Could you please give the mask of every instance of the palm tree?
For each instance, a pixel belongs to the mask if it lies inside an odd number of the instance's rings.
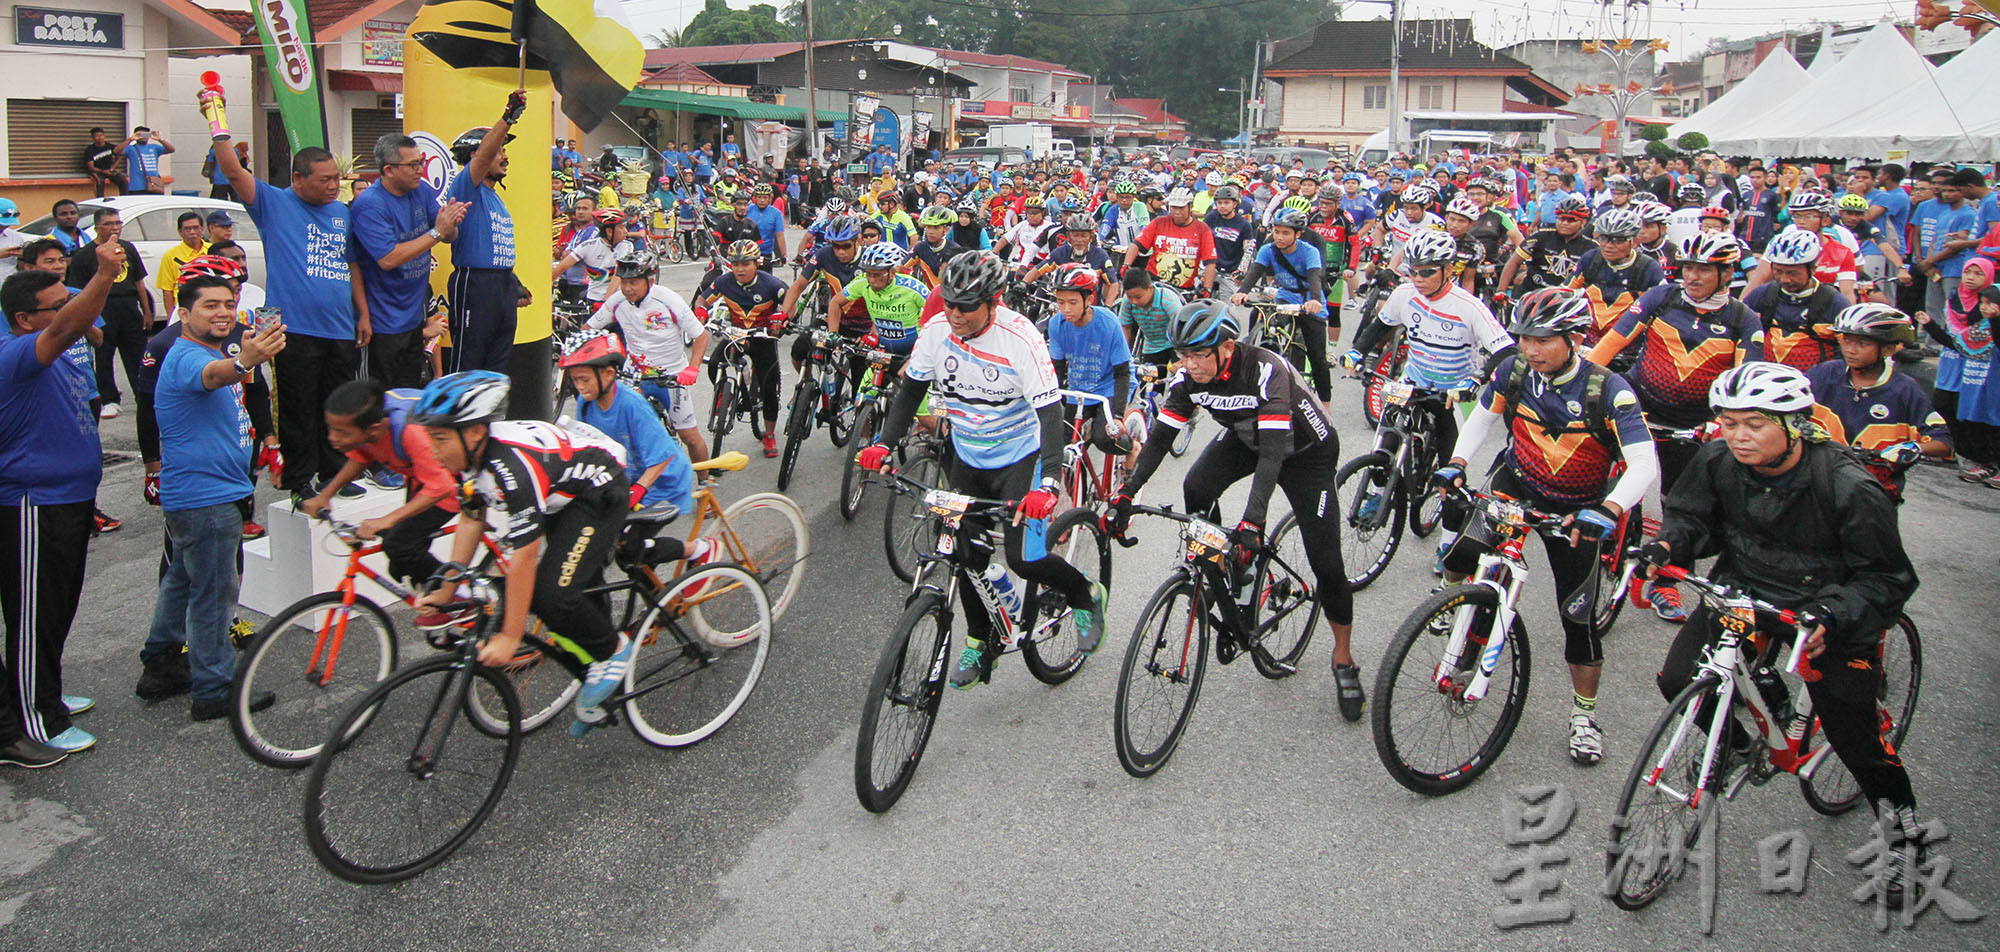
[[[682,30],[677,28],[661,28],[643,36],[642,41],[645,47],[651,49],[663,49],[681,46]]]

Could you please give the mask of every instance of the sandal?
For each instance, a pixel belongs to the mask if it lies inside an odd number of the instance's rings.
[[[1352,664],[1343,665],[1335,663],[1331,668],[1336,681],[1338,702],[1341,715],[1347,722],[1356,722],[1361,719],[1365,705],[1365,694],[1361,683],[1358,665]]]

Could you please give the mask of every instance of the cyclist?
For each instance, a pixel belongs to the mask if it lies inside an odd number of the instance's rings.
[[[1691,179],[1682,183],[1674,192],[1675,205],[1666,227],[1666,240],[1676,246],[1701,230],[1701,223],[1707,199],[1706,189],[1697,181]]]
[[[1820,282],[1813,270],[1822,253],[1823,238],[1815,232],[1790,228],[1774,237],[1768,244],[1762,260],[1775,280],[1752,288],[1743,298],[1744,304],[1757,314],[1765,332],[1765,358],[1805,370],[1840,357],[1840,346],[1832,328],[1833,319],[1852,303],[1833,286]]]
[[[908,253],[898,245],[884,241],[864,247],[857,260],[863,274],[837,293],[835,307],[844,308],[849,300],[862,302],[872,323],[871,332],[884,351],[906,358],[916,343],[924,304],[931,292],[919,279],[898,271],[909,259]],[[893,377],[902,361],[898,359],[888,369],[888,376]]]
[[[1465,195],[1460,195],[1448,203],[1444,218],[1446,234],[1454,241],[1455,249],[1450,279],[1478,297],[1485,297],[1480,286],[1480,274],[1486,263],[1484,247],[1472,233],[1473,224],[1480,213],[1478,205]]]
[[[1216,278],[1216,251],[1213,232],[1193,214],[1194,193],[1188,188],[1176,187],[1166,196],[1167,216],[1155,219],[1147,224],[1128,251],[1124,264],[1128,270],[1136,265],[1141,252],[1151,255],[1145,266],[1157,280],[1165,282],[1185,293],[1198,293],[1205,296],[1213,292]]]
[[[1436,196],[1430,185],[1412,184],[1397,194],[1393,209],[1381,218],[1387,235],[1391,269],[1398,274],[1404,274],[1403,249],[1412,236],[1423,231],[1443,230],[1444,221],[1427,209],[1435,202]]]
[[[1121,179],[1112,185],[1113,203],[1099,208],[1103,223],[1102,242],[1122,261],[1126,252],[1152,217],[1146,206],[1137,201],[1140,190],[1138,183],[1129,179]]]
[[[1235,285],[1238,276],[1255,256],[1252,252],[1256,244],[1256,228],[1250,216],[1245,214],[1240,204],[1240,192],[1235,185],[1222,185],[1214,190],[1211,206],[1203,217],[1203,222],[1213,236],[1216,253],[1217,269],[1222,281]]]
[[[578,399],[578,419],[619,443],[625,450],[630,505],[634,508],[670,502],[684,512],[692,509],[695,474],[685,453],[671,437],[645,397],[617,377],[627,355],[620,338],[608,333],[598,333],[578,343],[558,361]]]
[[[1056,377],[1065,389],[1096,394],[1107,401],[1104,415],[1080,406],[1078,398],[1065,398],[1065,424],[1072,423],[1077,412],[1093,414],[1090,437],[1093,445],[1108,455],[1127,455],[1133,449],[1123,427],[1132,379],[1132,353],[1112,311],[1096,304],[1101,276],[1087,265],[1070,262],[1058,267],[1053,285],[1060,321],[1051,321],[1048,328],[1048,346]]]
[[[1894,501],[1902,501],[1903,473],[1922,456],[1946,460],[1954,452],[1944,417],[1934,409],[1922,386],[1910,376],[1894,373],[1893,354],[1916,343],[1915,330],[1907,316],[1886,304],[1866,303],[1847,306],[1833,320],[1832,329],[1839,339],[1839,357],[1806,370],[1816,403],[1812,417],[1833,442],[1862,449],[1876,456],[1866,464]]]
[[[362,540],[380,537],[390,576],[420,583],[434,575],[441,564],[430,552],[433,535],[459,513],[458,484],[439,462],[425,429],[408,425],[411,412],[422,392],[414,389],[385,390],[377,381],[366,378],[344,383],[329,394],[324,410],[330,445],[348,458],[341,469],[316,496],[300,501],[298,510],[314,517],[327,510],[339,489],[378,466],[404,477],[405,504],[386,514],[362,520],[356,533]]]
[[[1509,259],[1500,276],[1499,289],[1502,293],[1526,292],[1548,287],[1561,287],[1569,284],[1583,255],[1597,244],[1581,233],[1591,214],[1589,202],[1579,195],[1567,194],[1555,201],[1556,225],[1539,230],[1520,245]]]
[[[1017,574],[1065,597],[1075,616],[1079,650],[1088,656],[1101,645],[1108,602],[1105,588],[1046,550],[1046,520],[1053,515],[1060,489],[1058,477],[1065,438],[1057,383],[1046,342],[1030,320],[998,303],[1007,281],[1007,266],[992,252],[966,252],[948,263],[939,285],[946,302],[944,318],[924,325],[904,372],[905,378],[876,442],[858,452],[857,463],[878,472],[913,421],[919,405],[936,386],[951,420],[952,461],[948,481],[957,491],[980,497],[1017,500],[1016,519],[1006,527],[1004,545],[1008,566]],[[967,639],[949,680],[954,687],[968,690],[990,676],[985,646],[995,626],[975,591],[964,591]]]
[[[1067,216],[1064,225],[1066,241],[1053,249],[1045,263],[1030,273],[1029,280],[1036,280],[1071,263],[1080,263],[1100,275],[1101,282],[1108,281],[1112,265],[1111,255],[1104,249],[1096,245],[1095,221],[1086,212],[1073,212]],[[1091,304],[1099,303],[1094,296]]]
[[[1604,366],[1635,343],[1642,347],[1628,377],[1650,422],[1676,428],[1700,428],[1714,416],[1708,402],[1709,385],[1728,369],[1764,359],[1764,330],[1748,307],[1730,297],[1725,279],[1742,255],[1740,243],[1728,233],[1701,233],[1689,238],[1679,249],[1680,281],[1649,289],[1594,346],[1588,359]],[[1658,448],[1662,485],[1671,489],[1700,447],[1687,440],[1664,440]],[[1679,622],[1687,618],[1676,589],[1654,583],[1634,603],[1649,604],[1664,621]]]
[[[1338,438],[1327,413],[1296,370],[1271,351],[1237,340],[1238,328],[1224,301],[1205,299],[1182,306],[1168,327],[1168,338],[1182,362],[1132,472],[1111,499],[1104,523],[1109,534],[1123,536],[1134,496],[1151,479],[1178,430],[1189,425],[1197,407],[1203,407],[1226,430],[1191,465],[1181,487],[1188,513],[1208,513],[1230,486],[1251,476],[1248,498],[1234,534],[1236,562],[1246,565],[1262,546],[1272,490],[1282,488],[1291,505],[1335,642],[1331,660],[1341,714],[1349,723],[1360,719],[1366,699],[1351,648],[1353,603],[1338,547],[1338,505],[1332,488],[1339,461]]]
[[[1635,210],[1640,214],[1641,224],[1637,237],[1637,250],[1654,259],[1662,269],[1665,281],[1677,280],[1677,274],[1674,270],[1674,246],[1667,241],[1665,227],[1672,214],[1672,208],[1657,202],[1635,203]]]
[[[1543,536],[1565,635],[1565,654],[1574,688],[1568,753],[1577,763],[1591,766],[1603,758],[1602,733],[1594,719],[1604,656],[1594,623],[1597,599],[1622,597],[1623,593],[1593,591],[1602,544],[1616,533],[1625,512],[1640,502],[1658,474],[1657,456],[1635,393],[1622,377],[1583,358],[1583,347],[1595,322],[1590,300],[1565,288],[1532,292],[1519,302],[1511,331],[1519,341],[1519,353],[1502,359],[1484,388],[1446,463],[1433,477],[1434,485],[1463,486],[1469,465],[1495,426],[1504,427],[1506,445],[1491,477],[1491,488],[1545,512],[1565,514],[1569,537]],[[1477,529],[1447,554],[1441,588],[1464,582],[1493,541]],[[1455,506],[1446,513],[1454,529],[1461,527],[1466,513]]]
[[[1046,258],[1060,231],[1060,222],[1050,221],[1045,199],[1039,194],[1027,196],[1023,204],[1023,219],[1008,228],[994,250],[1009,256],[1013,276],[1021,278]]]
[[[634,640],[615,630],[603,600],[587,592],[600,583],[630,504],[622,447],[601,433],[578,432],[544,422],[499,420],[510,387],[506,376],[488,371],[468,371],[437,378],[426,387],[410,414],[410,421],[425,428],[443,468],[473,482],[451,545],[451,562],[468,565],[477,549],[491,509],[505,512],[504,523],[493,528],[511,551],[504,580],[504,611],[498,631],[478,650],[481,663],[499,668],[517,657],[531,609],[548,627],[551,642],[589,664],[576,701],[580,720],[591,721],[599,705],[613,694],[630,664]],[[440,611],[455,598],[455,585],[445,584],[419,598],[419,626],[439,627],[463,621],[463,616]]]
[[[692,387],[710,339],[704,326],[678,294],[653,280],[658,264],[649,252],[634,252],[617,265],[620,293],[605,303],[585,322],[588,329],[601,330],[616,324],[624,337],[627,370],[637,381],[642,393],[660,403],[668,426],[675,431],[696,463],[708,459],[708,449],[690,400],[666,383],[670,379],[680,388]]]
[[[1475,218],[1472,233],[1481,243],[1485,261],[1496,264],[1521,243],[1524,237],[1514,218],[1498,202],[1508,191],[1497,178],[1482,175],[1468,183],[1464,192],[1481,212]]]
[[[825,285],[827,309],[824,315],[810,315],[812,325],[834,329],[847,336],[857,338],[869,332],[871,325],[863,302],[850,300],[843,311],[835,309],[832,304],[840,291],[857,276],[862,219],[856,215],[848,214],[829,219],[822,231],[823,240],[787,292],[779,310],[785,313],[794,313],[798,299],[809,285],[816,281]],[[811,346],[811,334],[800,334],[793,344],[791,353],[794,370],[801,368]]]
[[[1124,328],[1130,349],[1142,362],[1164,366],[1174,362],[1175,357],[1167,337],[1167,325],[1185,303],[1178,292],[1155,282],[1150,272],[1140,268],[1126,269],[1122,282],[1123,296],[1117,307],[1118,323]]]
[[[1493,362],[1514,344],[1512,338],[1483,302],[1450,279],[1450,270],[1457,254],[1457,242],[1444,232],[1425,232],[1412,237],[1405,250],[1411,266],[1410,280],[1391,293],[1377,320],[1361,332],[1344,360],[1349,368],[1358,368],[1394,328],[1402,327],[1409,352],[1401,372],[1404,381],[1428,390],[1451,391],[1470,388],[1487,376]],[[1457,419],[1453,411],[1434,415],[1438,431],[1431,436],[1438,448],[1456,444],[1458,434]],[[1458,534],[1447,529],[1442,535],[1433,569],[1442,574],[1444,554]]]
[[[955,209],[956,215],[948,237],[949,244],[965,250],[982,250],[990,246],[990,237],[983,223],[983,205],[970,195],[959,201]]]
[[[928,285],[933,284],[944,263],[966,249],[953,241],[952,233],[958,220],[958,214],[945,205],[932,205],[924,210],[918,219],[923,239],[916,243],[913,253],[918,277]]]
[[[1625,311],[1645,292],[1665,281],[1664,272],[1659,263],[1644,252],[1635,250],[1634,243],[1643,226],[1642,212],[1626,207],[1609,209],[1597,214],[1594,224],[1598,245],[1583,253],[1568,287],[1581,291],[1592,307],[1593,324],[1586,336],[1586,346],[1594,345]]]
[[[1793,224],[1785,231],[1800,230],[1814,233],[1821,238],[1821,255],[1814,264],[1814,276],[1821,282],[1835,286],[1844,298],[1853,301],[1859,268],[1856,255],[1859,245],[1847,229],[1830,221],[1834,201],[1823,192],[1802,190],[1793,195],[1786,205]],[[1753,289],[1772,280],[1772,272],[1767,262],[1759,265],[1749,278],[1748,287]]]
[[[600,305],[611,296],[617,262],[635,249],[629,239],[623,212],[614,207],[600,209],[594,213],[598,231],[594,236],[579,243],[553,266],[554,280],[560,280],[564,273],[580,263],[584,268],[587,283],[584,292],[585,301],[594,306]]]
[[[696,307],[712,313],[717,301],[727,307],[724,315],[731,324],[742,329],[765,329],[769,337],[744,339],[741,343],[752,363],[752,379],[744,382],[758,398],[766,420],[762,447],[767,459],[777,456],[775,437],[779,408],[779,370],[776,338],[782,334],[790,318],[778,305],[785,294],[785,285],[768,271],[760,269],[761,253],[758,243],[740,239],[724,249],[729,271],[719,275],[696,300]],[[722,363],[710,361],[710,378],[713,382]]]
[[[1341,325],[1340,319],[1346,284],[1343,277],[1351,274],[1353,244],[1357,239],[1353,220],[1342,206],[1337,189],[1327,188],[1318,194],[1315,208],[1308,213],[1306,231],[1300,239],[1316,243],[1326,267],[1326,286],[1329,346],[1338,342]]]
[[[1858,244],[1857,254],[1859,274],[1866,277],[1868,283],[1857,290],[1865,297],[1879,290],[1879,286],[1892,277],[1899,278],[1907,272],[1904,261],[1897,248],[1897,241],[1879,225],[1869,219],[1870,201],[1868,197],[1850,192],[1841,195],[1834,204],[1840,225],[1854,235]]]
[[[1329,309],[1326,299],[1324,262],[1318,248],[1299,238],[1308,228],[1306,213],[1295,209],[1282,209],[1275,218],[1271,230],[1272,241],[1259,249],[1246,274],[1241,290],[1229,300],[1238,307],[1247,302],[1251,290],[1268,275],[1275,286],[1277,303],[1300,305],[1300,314],[1295,326],[1310,365],[1313,391],[1323,403],[1330,398],[1330,368],[1326,359]]]
[[[897,190],[891,188],[880,193],[875,199],[877,211],[872,219],[882,224],[884,240],[891,241],[908,252],[915,244],[919,231],[915,222],[901,207],[901,198]]]
[[[1731,369],[1714,379],[1708,401],[1718,413],[1722,438],[1704,445],[1666,497],[1662,533],[1643,553],[1649,563],[1685,565],[1718,554],[1711,578],[1745,588],[1752,596],[1810,615],[1802,669],[1806,689],[1829,742],[1873,806],[1894,810],[1904,831],[1916,831],[1914,792],[1901,759],[1883,736],[1877,701],[1883,678],[1880,639],[1920,583],[1902,545],[1894,506],[1873,476],[1809,424],[1815,401],[1805,374],[1787,365],[1759,362]],[[1680,628],[1656,679],[1664,696],[1676,697],[1687,684],[1718,629],[1704,606]],[[1729,739],[1747,757],[1759,757],[1760,742],[1736,724]],[[1888,897],[1893,908],[1899,897],[1893,884]]]

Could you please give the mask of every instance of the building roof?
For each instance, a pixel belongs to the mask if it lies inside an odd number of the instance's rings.
[[[641,86],[674,84],[716,86],[726,85],[699,67],[689,62],[675,62],[644,75],[640,81]]]
[[[1116,106],[1123,107],[1128,111],[1141,117],[1142,122],[1150,124],[1185,124],[1186,120],[1166,110],[1163,99],[1143,99],[1128,98],[1112,100]]]
[[[1278,41],[1269,69],[1273,74],[1289,71],[1385,72],[1390,66],[1391,22],[1385,19],[1358,21],[1338,20],[1325,22],[1310,33]],[[1449,69],[1456,71],[1489,71],[1531,73],[1530,66],[1475,41],[1470,19],[1446,20],[1407,20],[1402,23],[1401,70]]]
[[[405,0],[316,0],[310,6],[309,20],[314,42],[321,43],[343,34],[365,23],[368,19],[401,5]],[[252,14],[247,10],[201,8],[219,21],[237,30],[246,46],[260,44]]]
[[[1055,63],[1012,54],[994,54],[925,47],[941,57],[968,66],[991,68],[1009,68],[1087,78],[1084,74]]]
[[[700,46],[646,50],[646,69],[658,69],[674,63],[687,63],[700,66],[741,63],[768,62],[783,56],[799,52],[803,45],[800,41]],[[1084,74],[1055,63],[1011,54],[994,54],[917,46],[947,61],[962,65],[986,68],[1008,68],[1086,78]],[[898,38],[860,39],[815,40],[815,48],[881,42],[906,43]]]

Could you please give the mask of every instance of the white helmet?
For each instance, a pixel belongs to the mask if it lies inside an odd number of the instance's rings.
[[[1165,203],[1170,207],[1190,207],[1194,201],[1194,194],[1190,189],[1183,187],[1177,187],[1168,192]]]
[[[1204,180],[1206,185],[1212,189],[1220,186],[1226,183],[1228,179],[1221,171],[1210,171],[1206,176]]]
[[[1773,264],[1788,265],[1805,265],[1817,262],[1823,250],[1823,241],[1818,233],[1795,228],[1784,231],[1770,241],[1765,252],[1765,259]]]
[[[921,184],[931,182],[933,177],[928,171],[921,170],[914,173],[912,177],[913,182]]]
[[[1457,241],[1444,231],[1433,229],[1427,229],[1413,234],[1404,246],[1404,260],[1414,266],[1446,263],[1455,259],[1457,252]]]
[[[1809,413],[1815,402],[1808,379],[1802,371],[1785,364],[1758,361],[1744,364],[1726,371],[1717,377],[1710,387],[1709,401],[1713,410],[1759,411],[1777,414]]]
[[[1448,215],[1455,214],[1476,221],[1483,213],[1478,204],[1468,196],[1464,194],[1460,194],[1447,204],[1446,211]]]

